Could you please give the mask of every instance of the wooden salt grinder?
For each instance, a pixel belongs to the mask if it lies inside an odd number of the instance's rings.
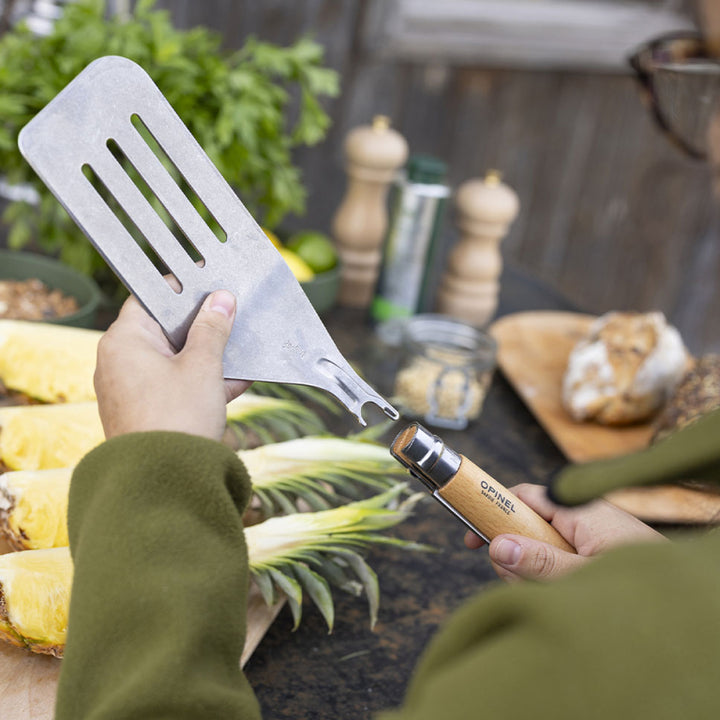
[[[348,178],[346,194],[333,219],[332,232],[341,260],[341,283],[338,300],[339,304],[351,307],[364,308],[370,305],[374,292],[382,256],[382,243],[386,233],[388,222],[386,199],[388,189],[398,170],[407,161],[408,147],[404,138],[389,126],[389,118],[376,115],[371,126],[360,126],[350,132],[345,140],[346,171]]]
[[[499,172],[490,170],[484,179],[472,179],[462,184],[456,193],[455,202],[458,213],[457,223],[461,236],[459,241],[450,254],[447,266],[439,287],[437,304],[439,312],[456,318],[474,326],[484,326],[493,316],[497,307],[502,259],[500,251],[500,243],[519,211],[519,201],[515,192],[501,181]]]

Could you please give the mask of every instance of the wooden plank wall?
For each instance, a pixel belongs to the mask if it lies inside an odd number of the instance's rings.
[[[343,194],[342,141],[349,128],[368,122],[377,113],[387,114],[415,152],[433,153],[447,162],[452,186],[495,167],[520,195],[522,210],[503,245],[504,258],[549,281],[585,310],[598,313],[613,309],[662,310],[677,324],[694,353],[720,351],[717,318],[720,314],[720,222],[710,186],[710,170],[705,164],[685,158],[658,133],[640,102],[630,75],[438,66],[432,62],[400,62],[374,57],[362,38],[370,0],[162,0],[158,5],[169,9],[177,26],[207,25],[221,33],[227,49],[241,46],[248,34],[277,43],[289,43],[302,34],[312,34],[326,49],[327,63],[342,75],[342,95],[327,105],[334,124],[324,143],[296,154],[310,194],[306,217],[287,219],[286,230],[312,226],[326,231]],[[456,239],[450,215],[443,237],[445,251]]]

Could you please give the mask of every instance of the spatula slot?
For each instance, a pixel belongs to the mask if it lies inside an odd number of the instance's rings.
[[[170,271],[147,241],[144,235],[130,217],[123,209],[110,191],[90,165],[86,163],[82,167],[82,172],[108,208],[123,226],[129,235],[144,253],[158,272],[160,277],[167,276],[173,278],[175,282],[168,282],[176,293],[182,292],[182,284]]]
[[[204,266],[205,260],[200,252],[175,221],[174,217],[163,204],[131,162],[117,142],[112,138],[107,141],[107,147],[125,171],[128,176],[150,204],[152,208],[163,222],[171,234],[191,259],[200,267]]]
[[[163,148],[161,142],[152,134],[139,115],[135,113],[131,117],[131,122],[142,138],[153,153],[160,161],[202,220],[212,231],[218,241],[223,243],[227,241],[227,233],[213,215],[207,206],[193,188]]]

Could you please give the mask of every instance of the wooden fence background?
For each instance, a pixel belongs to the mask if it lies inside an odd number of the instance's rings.
[[[305,217],[287,219],[286,230],[308,227],[327,230],[345,189],[341,144],[348,130],[382,113],[390,116],[394,125],[407,139],[412,152],[430,153],[448,162],[451,186],[496,168],[521,197],[521,212],[502,246],[505,259],[547,280],[586,311],[598,313],[614,309],[661,310],[678,326],[693,352],[720,351],[716,319],[720,313],[720,224],[707,164],[684,157],[658,133],[638,97],[634,81],[628,72],[603,72],[574,69],[521,69],[468,61],[443,64],[420,53],[405,59],[378,52],[368,39],[376,6],[389,0],[159,0],[180,28],[203,24],[220,32],[227,49],[240,47],[249,35],[285,45],[303,34],[310,34],[325,47],[327,64],[340,72],[342,95],[326,105],[334,123],[324,143],[296,154],[310,196]],[[454,243],[455,235],[450,212],[442,239],[444,252]],[[664,3],[687,15],[688,0],[668,0]]]
[[[306,217],[289,219],[288,229],[309,226],[327,230],[344,191],[342,141],[348,130],[380,113],[390,115],[394,126],[407,138],[411,151],[433,154],[448,162],[450,183],[454,185],[498,167],[521,199],[521,212],[502,246],[505,259],[547,280],[583,308],[598,313],[613,309],[662,310],[677,324],[693,352],[720,351],[720,335],[715,324],[720,311],[720,233],[707,164],[685,158],[658,133],[638,97],[634,79],[627,73],[511,69],[466,63],[441,66],[431,57],[409,61],[378,55],[367,41],[367,27],[373,3],[388,0],[203,0],[163,0],[178,25],[186,27],[202,23],[222,33],[227,48],[239,47],[248,35],[286,44],[307,32],[326,48],[327,63],[341,73],[342,95],[327,105],[334,124],[324,143],[297,155],[310,194]],[[455,239],[450,213],[443,239],[445,250]]]

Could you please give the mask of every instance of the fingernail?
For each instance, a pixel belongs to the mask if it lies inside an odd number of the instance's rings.
[[[226,317],[231,317],[235,309],[235,298],[229,291],[223,290],[219,290],[210,294],[203,304],[203,309],[208,311],[220,313]]]
[[[505,566],[515,565],[519,561],[521,553],[521,546],[512,540],[504,539],[500,540],[495,549],[494,558],[497,562]]]

